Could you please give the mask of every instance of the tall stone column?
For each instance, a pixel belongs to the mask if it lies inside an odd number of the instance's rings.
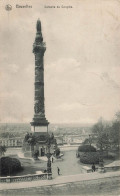
[[[38,19],[36,27],[36,34],[35,41],[33,45],[33,52],[35,56],[35,76],[34,99],[34,117],[32,122],[31,123],[31,130],[36,133],[36,132],[43,133],[47,132],[47,129],[49,122],[46,120],[45,115],[44,92],[44,54],[46,50],[46,46],[44,41],[43,43],[43,39],[41,29],[41,23],[39,19]]]

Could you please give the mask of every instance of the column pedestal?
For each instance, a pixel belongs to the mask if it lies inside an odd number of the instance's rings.
[[[38,135],[45,134],[45,136],[48,132],[48,126],[49,122],[44,118],[43,119],[39,119],[33,118],[33,122],[29,123],[31,124],[31,130],[33,134],[34,132],[34,135]]]

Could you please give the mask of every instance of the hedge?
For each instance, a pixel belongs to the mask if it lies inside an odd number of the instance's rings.
[[[9,157],[1,157],[0,160],[0,172],[1,176],[4,175],[10,175],[17,172],[18,171],[20,171],[22,169],[20,161],[18,159]]]
[[[85,153],[81,153],[80,156],[80,162],[86,164],[94,164],[92,163],[97,164],[99,163],[99,153],[97,152],[83,152]]]
[[[83,145],[78,147],[78,152],[96,152],[96,148],[93,146],[87,145]]]

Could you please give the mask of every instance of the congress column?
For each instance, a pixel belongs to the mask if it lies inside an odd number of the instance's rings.
[[[39,19],[38,19],[36,27],[36,34],[35,41],[33,45],[33,52],[35,56],[35,76],[34,99],[34,115],[33,120],[31,123],[31,130],[35,133],[47,133],[47,129],[49,122],[46,120],[45,116],[45,112],[44,95],[44,54],[46,50],[45,42],[43,42],[42,32],[41,29],[41,23]]]

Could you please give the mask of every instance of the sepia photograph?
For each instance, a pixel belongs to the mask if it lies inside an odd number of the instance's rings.
[[[71,196],[120,196],[120,120],[120,0],[14,0],[0,0],[0,196],[36,196],[38,195],[45,196],[49,195],[58,196],[66,195]]]

